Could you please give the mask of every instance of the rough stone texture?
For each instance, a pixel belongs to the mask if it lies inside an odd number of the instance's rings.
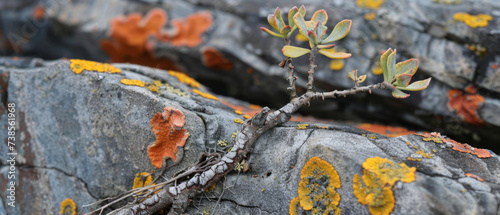
[[[66,60],[52,61],[18,59],[25,62],[14,67],[2,63],[0,67],[2,86],[8,85],[7,91],[2,91],[0,108],[2,128],[7,128],[5,101],[16,103],[17,163],[16,209],[6,206],[6,192],[1,192],[0,214],[57,214],[62,199],[71,198],[76,202],[79,210],[84,205],[106,197],[112,196],[130,189],[136,173],[154,170],[147,155],[147,146],[156,139],[148,122],[156,112],[161,112],[164,107],[172,107],[181,110],[186,117],[185,129],[190,133],[182,162],[167,171],[166,176],[170,177],[179,170],[191,165],[202,151],[225,151],[216,145],[218,140],[227,140],[230,146],[232,133],[241,127],[233,119],[242,117],[221,102],[203,98],[192,92],[190,87],[179,82],[164,71],[135,65],[115,64],[123,70],[123,74],[111,74],[86,71],[78,75],[72,72]],[[340,206],[344,214],[369,214],[368,207],[360,204],[353,194],[352,181],[354,175],[363,173],[361,164],[368,158],[379,156],[417,168],[416,181],[409,183],[398,182],[393,189],[396,201],[393,214],[498,214],[500,203],[500,157],[492,152],[492,157],[481,159],[474,155],[454,151],[445,144],[423,141],[421,136],[413,135],[390,138],[344,125],[312,123],[304,130],[297,130],[297,122],[289,122],[266,133],[258,139],[255,148],[246,159],[251,169],[245,173],[232,172],[211,191],[194,199],[187,211],[188,215],[207,211],[211,214],[287,214],[290,200],[296,197],[301,170],[310,158],[317,156],[331,164],[339,174],[342,185],[337,191],[341,195]],[[124,85],[120,83],[121,78],[137,79],[147,82],[161,80],[187,93],[190,97],[181,97],[161,89],[158,95],[142,87]],[[6,190],[7,174],[7,149],[5,144],[0,144],[0,190]],[[464,176],[467,172],[483,178],[484,182]],[[432,158],[425,158],[415,152],[419,150],[432,154]],[[220,96],[224,100],[243,106],[248,104]],[[0,139],[6,139],[6,132],[0,132]],[[408,157],[421,159],[421,161],[409,161]],[[223,185],[225,189],[217,205]],[[4,58],[0,62],[12,61]],[[208,92],[202,85],[200,90]]]
[[[424,130],[437,130],[474,145],[499,150],[498,144],[491,143],[500,138],[498,132],[500,121],[496,114],[500,111],[498,78],[499,74],[494,65],[500,65],[498,46],[500,39],[500,4],[494,0],[463,0],[458,4],[445,4],[438,1],[388,0],[378,9],[359,8],[352,0],[336,0],[332,1],[304,1],[310,18],[314,11],[324,7],[329,14],[329,28],[342,19],[353,19],[353,25],[349,35],[337,43],[337,47],[354,54],[346,61],[342,71],[331,71],[328,66],[330,61],[321,57],[317,60],[319,67],[316,73],[316,91],[352,87],[345,73],[355,68],[368,75],[367,84],[383,80],[379,75],[373,75],[370,71],[375,67],[381,52],[390,47],[398,49],[399,61],[417,57],[420,61],[419,79],[430,76],[434,78],[427,93],[412,93],[411,98],[400,101],[388,100],[389,92],[378,92],[368,98],[364,95],[337,100],[302,111],[306,115],[348,120],[370,120],[391,124],[402,124]],[[174,28],[170,21],[176,19],[182,19],[196,12],[209,11],[214,23],[202,36],[203,43],[192,48],[184,46],[178,47],[150,36],[147,47],[152,53],[149,61],[166,63],[168,58],[172,63],[167,67],[182,70],[211,88],[214,92],[277,108],[285,102],[287,97],[285,74],[277,65],[283,58],[281,50],[283,42],[260,31],[259,27],[268,25],[265,17],[279,5],[285,12],[297,3],[282,0],[270,2],[263,0],[237,1],[221,0],[161,1],[115,1],[99,0],[70,2],[65,0],[25,1],[10,3],[1,3],[0,28],[0,54],[34,56],[46,59],[66,58],[81,58],[105,62],[111,58],[101,48],[99,44],[110,37],[111,19],[134,12],[145,14],[156,7],[166,11],[168,20],[162,31],[171,32]],[[480,88],[479,93],[487,102],[478,109],[479,117],[485,121],[485,126],[479,127],[465,123],[459,116],[445,105],[448,100],[447,92],[452,89],[465,89],[470,83]],[[485,28],[471,28],[464,23],[453,20],[453,15],[458,12],[490,14],[493,18]],[[233,65],[231,70],[208,69],[203,59],[204,47],[212,47]],[[295,60],[299,78],[297,83],[300,92],[306,87],[306,58]],[[42,5],[46,15],[37,19],[33,18],[35,7]],[[375,13],[375,19],[370,21],[362,17],[369,13]],[[473,46],[477,51],[483,47],[485,51],[476,53],[468,48]],[[292,40],[302,46],[308,44]]]

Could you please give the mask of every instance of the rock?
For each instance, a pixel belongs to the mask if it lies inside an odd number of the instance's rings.
[[[2,80],[2,89],[0,110],[3,128],[8,128],[8,115],[7,102],[15,104],[16,160],[16,208],[8,206],[6,192],[0,193],[3,200],[0,214],[54,214],[59,212],[61,202],[68,198],[76,203],[79,212],[82,206],[130,190],[136,173],[151,172],[156,176],[159,172],[148,158],[148,146],[156,140],[149,121],[166,107],[178,109],[185,115],[185,124],[182,128],[189,132],[181,163],[166,170],[166,177],[170,177],[176,172],[192,165],[202,152],[225,152],[232,144],[232,134],[241,128],[236,119],[244,120],[243,113],[235,112],[236,108],[248,114],[258,108],[237,100],[216,95],[219,101],[207,98],[209,91],[203,86],[197,87],[185,77],[161,70],[130,64],[114,64],[122,73],[103,73],[85,70],[80,75],[72,71],[69,60],[46,61],[21,58],[15,67],[5,65],[13,59],[2,58],[0,69]],[[339,209],[348,214],[369,214],[369,206],[360,204],[353,191],[353,178],[367,174],[365,164],[370,159],[386,158],[395,164],[415,168],[415,181],[394,183],[391,189],[395,200],[393,214],[497,214],[500,194],[500,157],[491,151],[473,148],[454,142],[436,134],[409,135],[391,138],[341,124],[312,123],[301,125],[297,122],[288,122],[267,132],[258,139],[254,149],[245,159],[250,166],[247,172],[233,171],[211,191],[194,199],[186,212],[190,214],[207,212],[211,214],[288,214],[290,202],[297,197],[303,168],[314,156],[333,166],[342,185],[334,190],[340,197]],[[1,144],[0,189],[6,190],[9,180],[8,146]],[[92,65],[95,70],[102,68],[112,71],[110,65],[80,63],[75,69]],[[139,80],[145,83],[144,87],[123,84],[122,79]],[[7,132],[0,132],[0,139],[7,139]],[[196,88],[203,93],[204,97],[195,92]],[[162,84],[150,85],[159,79]],[[223,147],[219,140],[227,142]]]

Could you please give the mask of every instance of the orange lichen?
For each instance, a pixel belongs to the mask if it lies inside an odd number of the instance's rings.
[[[76,215],[76,203],[71,199],[67,199],[69,198],[65,199],[60,203],[60,209],[59,214],[68,215]]]
[[[453,147],[452,149],[456,151],[468,153],[475,155],[480,158],[487,158],[491,157],[491,155],[487,150],[483,149],[476,148],[472,147],[469,145],[464,143],[464,144],[458,142],[454,140],[448,138],[444,138],[443,141],[447,143],[451,143]]]
[[[387,126],[375,124],[364,123],[362,124],[354,127],[361,129],[380,134],[390,137],[395,137],[412,134],[416,134],[416,132],[414,131],[409,130],[405,128],[399,127]]]
[[[289,214],[292,215],[297,215],[297,207],[299,203],[299,198],[297,197],[295,198],[290,201],[289,210]]]
[[[436,143],[443,143],[442,139],[442,135],[441,137],[440,133],[434,132],[430,132],[432,133],[417,134],[415,135],[423,136],[422,140],[427,142],[432,141]]]
[[[143,81],[131,79],[122,79],[121,82],[122,84],[136,86],[144,87],[145,85],[145,83]]]
[[[169,107],[165,107],[163,113],[156,113],[150,122],[152,129],[156,136],[156,142],[148,147],[148,155],[151,161],[152,165],[158,168],[161,168],[163,161],[165,157],[171,158],[175,162],[177,159],[178,147],[183,147],[186,141],[189,136],[186,129],[182,129],[185,123],[185,117],[183,113],[179,110]]]
[[[384,3],[384,0],[356,0],[356,5],[361,8],[377,9],[378,8]]]
[[[250,119],[252,117],[248,115],[246,115],[242,116],[246,119]]]
[[[102,72],[107,73],[105,72],[114,73],[121,73],[121,70],[113,66],[108,64],[85,60],[75,59],[70,59],[70,67],[73,72],[77,74],[81,74],[84,70],[91,71]]]
[[[233,68],[233,63],[229,60],[224,57],[218,50],[212,47],[204,47],[200,50],[202,53],[202,60],[205,66],[206,66],[211,69],[218,70],[232,70]]]
[[[215,189],[217,183],[214,183],[208,187],[203,191],[208,192],[209,192]]]
[[[211,99],[214,100],[218,101],[220,100],[216,97],[208,93],[205,93],[200,91],[196,89],[193,89],[192,91],[197,94],[205,98]]]
[[[238,118],[235,118],[234,121],[236,123],[243,124],[244,122],[244,121]]]
[[[32,14],[33,18],[39,20],[44,18],[46,13],[45,8],[43,5],[39,5],[37,6],[33,9]]]
[[[229,103],[227,100],[223,100],[222,103],[237,111],[240,111],[244,114],[244,118],[247,119],[251,118],[255,113],[259,112],[262,108],[261,106],[251,104],[246,107]]]
[[[301,130],[306,129],[308,129],[306,128],[310,125],[308,124],[298,124],[296,128],[297,129]]]
[[[331,70],[340,70],[344,68],[344,60],[337,59],[333,59],[333,61],[332,59],[329,66]]]
[[[389,214],[394,209],[395,201],[392,189],[393,185],[398,181],[401,181],[407,183],[415,181],[415,174],[416,168],[412,167],[410,168],[403,163],[397,164],[387,159],[376,157],[374,158],[368,158],[362,165],[364,174],[361,178],[359,174],[355,174],[353,181],[353,186],[354,194],[360,203],[369,206],[369,210],[371,214]]]
[[[368,13],[366,14],[362,17],[366,20],[370,21],[375,19],[376,18],[376,14],[374,13]]]
[[[301,180],[299,183],[298,194],[298,198],[292,200],[290,204],[290,212],[296,211],[297,200],[299,202],[303,210],[312,210],[312,214],[340,214],[342,210],[337,207],[340,201],[340,195],[334,190],[341,187],[341,182],[338,174],[332,165],[318,157],[312,157],[305,165],[301,172]]]
[[[484,182],[484,179],[474,174],[470,173],[465,173],[465,176],[473,178],[479,181]]]
[[[131,189],[134,189],[151,185],[152,181],[152,178],[150,173],[146,172],[141,172],[143,173],[137,173],[134,179],[133,188]]]
[[[196,80],[181,72],[173,71],[168,71],[169,75],[176,77],[179,81],[188,85],[194,88],[198,88],[200,87],[200,83],[196,81]]]
[[[472,15],[465,13],[455,13],[453,17],[455,20],[463,22],[467,25],[472,28],[482,27],[486,27],[488,25],[488,21],[492,20],[492,16],[490,15],[484,14]]]
[[[179,19],[172,20],[172,26],[174,26],[176,30],[176,34],[174,36],[166,35],[161,35],[160,40],[167,42],[174,46],[183,46],[194,47],[199,45],[203,42],[202,35],[210,28],[213,23],[212,16],[209,11],[202,11],[197,13],[192,14],[185,18],[185,20]]]
[[[466,122],[470,124],[477,125],[481,125],[485,122],[479,117],[477,113],[477,109],[481,107],[484,104],[485,100],[483,96],[476,94],[476,90],[474,86],[470,84],[470,86],[466,88],[463,92],[457,89],[453,89],[448,91],[448,99],[449,97],[448,107],[450,111],[456,111],[459,116]]]

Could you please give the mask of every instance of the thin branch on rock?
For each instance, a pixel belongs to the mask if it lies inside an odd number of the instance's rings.
[[[315,46],[311,48],[311,50],[309,60],[309,66],[308,77],[308,81],[306,86],[307,88],[307,92],[312,92],[314,79],[314,75],[316,68],[317,70],[317,66],[315,63],[315,59],[318,52],[318,48]]]

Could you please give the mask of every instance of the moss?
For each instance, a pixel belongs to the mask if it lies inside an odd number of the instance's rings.
[[[194,79],[183,73],[175,71],[168,71],[168,74],[172,76],[177,78],[180,82],[184,83],[194,88],[199,88],[201,84]]]
[[[121,73],[121,70],[113,66],[108,64],[85,60],[75,59],[70,59],[70,67],[73,72],[77,74],[81,73],[85,70],[89,71],[93,71],[107,73],[105,72],[114,73]]]
[[[220,100],[216,97],[208,93],[205,93],[200,91],[196,89],[193,89],[193,91],[191,91],[205,98],[214,100],[218,101]]]
[[[363,168],[363,174],[362,178],[359,174],[355,174],[353,181],[353,193],[361,204],[369,206],[369,210],[371,214],[376,214],[380,215],[389,214],[394,209],[395,201],[392,188],[396,181],[400,181],[408,183],[414,181],[416,168],[412,167],[410,168],[403,163],[397,164],[387,159],[376,157],[374,158],[369,158],[362,164]]]
[[[71,199],[67,199],[69,198],[65,199],[60,203],[60,209],[59,214],[66,215],[76,215],[76,203]]]
[[[304,211],[305,210],[312,210],[312,214],[340,214],[341,210],[337,207],[340,201],[340,195],[334,190],[341,187],[341,182],[338,174],[332,165],[318,157],[312,157],[305,165],[301,172],[301,180],[299,183],[298,198],[293,199],[290,205],[290,213],[296,211],[297,200]]]
[[[122,84],[135,86],[144,87],[145,85],[145,83],[143,81],[130,79],[122,79],[121,82]]]

